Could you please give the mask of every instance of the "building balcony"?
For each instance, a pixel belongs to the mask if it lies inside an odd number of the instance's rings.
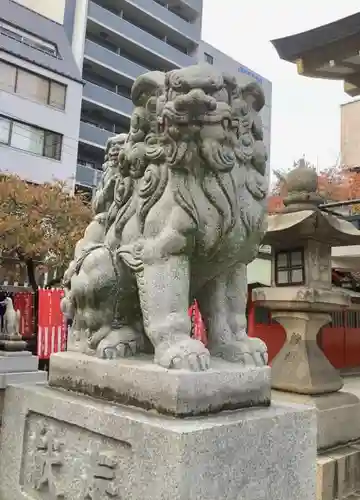
[[[179,3],[183,4],[186,8],[191,10],[196,13],[200,16],[202,15],[203,5],[203,0],[179,0]]]
[[[152,18],[154,22],[164,25],[167,31],[170,29],[177,32],[177,34],[195,43],[197,43],[201,35],[199,26],[196,25],[189,22],[160,4],[154,1],[148,0],[127,0],[127,4],[131,5],[142,12],[150,18]],[[192,4],[195,0],[189,0]],[[188,2],[185,2],[185,6],[187,7]]]
[[[88,19],[90,23],[87,28],[91,30],[91,23],[111,32],[112,36],[112,42],[118,40],[119,45],[129,51],[130,50],[134,51],[134,45],[137,46],[138,51],[146,53],[151,65],[153,60],[166,63],[178,68],[190,65],[194,63],[194,58],[178,50],[161,39],[154,36],[135,25],[125,20],[119,16],[109,11],[90,1],[89,4]]]
[[[198,21],[198,27],[202,26],[201,25],[201,20],[203,9],[203,0],[173,0],[170,2],[167,0],[154,0],[152,1],[163,6],[169,10],[178,17],[179,17],[186,21],[194,23]]]
[[[80,185],[91,188],[96,188],[100,182],[102,171],[91,167],[86,165],[78,164],[77,166],[75,183]]]
[[[106,108],[117,114],[130,118],[132,113],[133,107],[132,101],[128,98],[118,94],[110,91],[102,87],[86,81],[84,88],[83,95],[83,100],[88,101],[101,107]]]
[[[93,62],[106,68],[109,72],[118,74],[126,80],[130,80],[132,83],[137,78],[146,72],[152,70],[152,68],[147,68],[135,63],[128,59],[90,40],[86,40],[85,46],[84,59]]]
[[[88,123],[84,121],[80,121],[80,126],[79,141],[87,143],[102,149],[104,149],[106,143],[109,138],[115,135],[115,131],[113,132],[103,128],[101,128],[91,123]]]

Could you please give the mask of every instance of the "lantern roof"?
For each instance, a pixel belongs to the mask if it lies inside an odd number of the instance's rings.
[[[360,244],[360,232],[352,223],[333,215],[323,212],[317,208],[310,210],[301,210],[294,212],[280,213],[268,216],[268,229],[262,244],[267,244],[277,248],[285,247],[289,246],[289,242],[293,242],[297,244],[300,242],[304,243],[307,239],[314,239],[321,242],[326,243],[333,247]]]

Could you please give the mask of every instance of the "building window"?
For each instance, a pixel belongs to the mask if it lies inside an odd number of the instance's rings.
[[[11,92],[14,92],[16,84],[16,80],[17,68],[2,61],[0,61],[0,89]]]
[[[13,122],[12,126],[10,144],[12,147],[33,153],[41,156],[44,148],[44,131],[25,124]]]
[[[0,143],[5,144],[9,144],[10,138],[11,121],[4,118],[0,117]]]
[[[5,117],[0,117],[0,143],[25,151],[52,159],[61,160],[62,139],[62,135],[14,120],[9,119]]]
[[[49,86],[49,82],[47,79],[43,78],[31,73],[22,70],[18,70],[17,78],[16,93],[26,98],[32,99],[42,104],[48,104]]]
[[[53,57],[59,58],[58,50],[56,45],[43,39],[22,30],[14,26],[3,21],[0,21],[0,34],[1,34],[33,48],[40,51],[45,53]]]
[[[264,307],[259,306],[255,306],[254,311],[255,324],[260,324],[269,325],[270,323],[270,314],[269,310]]]
[[[290,251],[281,251],[275,254],[275,281],[277,286],[296,285],[304,284],[305,279],[304,258],[304,254],[303,249],[295,249]]]
[[[50,87],[49,92],[48,105],[59,109],[64,110],[65,109],[66,95],[66,89],[65,85],[58,83],[54,81],[50,81]]]
[[[204,53],[205,61],[209,64],[213,65],[214,61],[214,60],[213,56],[207,53]]]
[[[63,110],[65,109],[66,93],[66,86],[62,84],[28,71],[2,61],[0,61],[0,89],[10,92],[13,92],[23,97],[28,98],[40,103]]]

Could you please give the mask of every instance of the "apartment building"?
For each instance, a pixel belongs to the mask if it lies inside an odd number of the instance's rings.
[[[70,186],[74,185],[77,161],[77,151],[82,91],[82,79],[62,24],[57,23],[11,0],[1,0],[0,21],[0,170],[17,174],[30,181],[41,183],[57,179],[68,182]]]
[[[133,82],[140,75],[149,70],[170,70],[201,62],[206,62],[237,76],[241,84],[255,79],[262,84],[265,91],[267,105],[263,112],[265,141],[270,151],[271,105],[271,82],[201,40],[203,0],[58,0],[53,3],[46,0],[15,0],[24,6],[36,10],[53,21],[53,26],[63,25],[62,34],[66,33],[76,62],[84,82],[78,139],[78,151],[76,171],[76,187],[91,193],[100,179],[104,145],[107,139],[113,135],[128,130],[132,106],[130,93]]]
[[[201,62],[213,63],[223,69],[237,74],[242,82],[255,77],[264,82],[263,78],[246,69],[247,73],[241,70],[240,64],[201,41],[201,29],[203,0],[82,0],[67,0],[64,12],[64,27],[72,43],[73,51],[85,82],[83,96],[80,127],[78,165],[76,179],[77,185],[92,192],[100,177],[104,143],[110,136],[128,130],[132,106],[130,94],[132,84],[138,76],[149,70],[170,70]],[[271,83],[266,81],[269,103],[271,102]],[[267,140],[270,144],[270,106],[267,119],[269,123]]]
[[[80,126],[78,164],[76,178],[78,185],[91,190],[98,183],[103,156],[103,148],[106,141],[111,136],[128,130],[132,107],[130,96],[132,84],[137,77],[149,70],[169,70],[195,64],[200,39],[201,29],[202,0],[177,0],[172,2],[164,0],[85,0],[81,2],[74,0],[67,0],[64,14],[64,27],[72,42],[73,50],[82,73],[84,84]]]

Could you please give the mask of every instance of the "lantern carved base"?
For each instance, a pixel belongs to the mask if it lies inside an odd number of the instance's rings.
[[[285,329],[287,339],[285,344],[272,363],[272,387],[279,390],[312,395],[335,392],[343,388],[343,380],[337,371],[327,359],[317,344],[317,336],[321,328],[330,322],[332,317],[328,314],[313,312],[279,311],[274,311],[272,315]]]

